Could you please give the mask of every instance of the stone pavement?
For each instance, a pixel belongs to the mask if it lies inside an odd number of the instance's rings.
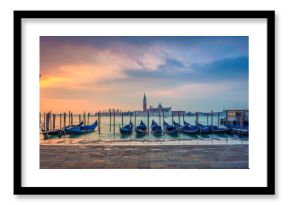
[[[84,145],[40,145],[40,168],[43,169],[124,169],[248,169],[248,144],[242,144],[240,145],[156,145],[136,146],[137,145],[124,146]]]

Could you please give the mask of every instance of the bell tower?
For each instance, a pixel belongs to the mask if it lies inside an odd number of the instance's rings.
[[[147,101],[145,93],[144,92],[143,103],[143,112],[146,112],[147,110]]]

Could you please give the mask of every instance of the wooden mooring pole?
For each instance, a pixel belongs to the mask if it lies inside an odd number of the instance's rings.
[[[64,113],[64,127],[66,127],[66,113]]]
[[[213,110],[211,110],[211,126],[213,126]]]
[[[185,118],[185,113],[183,111],[183,124],[185,120],[184,116]]]
[[[86,112],[84,112],[83,115],[83,122],[85,126],[86,124]]]
[[[89,121],[90,117],[90,111],[87,116],[87,123],[89,126],[90,123],[90,119]]]
[[[50,120],[50,125],[49,129],[52,130],[52,114],[50,110],[50,116],[49,114]]]
[[[60,112],[59,116],[60,120],[60,125],[59,129],[62,129],[62,114]]]
[[[113,111],[113,132],[115,135],[115,108]]]
[[[45,127],[46,131],[49,131],[50,127],[50,113],[47,113],[46,116],[46,129]]]
[[[209,113],[207,113],[207,127],[208,125],[208,121]]]
[[[159,110],[159,125],[161,125],[161,114]]]
[[[218,113],[218,126],[219,128],[220,120],[220,113]]]
[[[162,112],[163,121],[162,126],[164,130],[164,111],[162,111]],[[160,124],[160,126],[161,126],[161,125]]]
[[[172,116],[171,114],[172,118],[172,125],[174,120],[173,117],[173,112],[171,112]]]
[[[44,126],[43,124],[43,129],[47,128],[46,127],[46,113],[44,112],[43,120]]]
[[[180,125],[180,112],[178,112],[178,117],[179,123]]]
[[[147,121],[148,133],[150,129],[148,128],[150,127],[149,124],[149,111],[147,111]]]
[[[73,113],[71,113],[71,125],[73,125]]]
[[[101,132],[101,114],[102,113],[98,112],[98,122],[99,124],[98,129],[100,135]]]
[[[70,127],[71,125],[71,120],[70,120],[71,116],[71,112],[69,111],[68,117],[69,117],[68,121],[69,121],[68,123]]]
[[[79,124],[81,121],[81,114],[79,114]]]
[[[135,116],[134,117],[134,125],[136,128],[136,110],[134,113]]]
[[[121,125],[123,128],[123,111],[121,114]]]
[[[110,120],[110,132],[111,130],[111,109],[109,114]]]

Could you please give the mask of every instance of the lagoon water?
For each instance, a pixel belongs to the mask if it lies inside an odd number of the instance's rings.
[[[77,143],[111,142],[134,143],[158,142],[167,143],[174,142],[178,144],[186,142],[190,142],[190,144],[248,144],[248,137],[241,137],[237,135],[231,135],[223,134],[217,135],[213,134],[205,135],[188,135],[181,133],[179,135],[173,136],[165,134],[159,136],[155,136],[150,131],[149,134],[140,136],[134,132],[130,135],[122,135],[119,130],[122,120],[121,116],[115,116],[115,133],[114,130],[113,121],[113,117],[111,118],[112,122],[111,128],[110,125],[110,116],[102,116],[100,124],[100,134],[97,126],[95,132],[81,135],[69,135],[64,138],[69,138],[73,140]],[[199,123],[206,125],[209,124],[218,125],[218,117],[216,116],[211,117],[203,116],[199,116]],[[191,124],[195,124],[196,116],[184,116],[184,120]],[[137,116],[136,123],[138,126],[141,120],[147,125],[147,117]],[[58,114],[55,121],[55,128],[58,129],[60,128],[60,119]],[[130,122],[130,116],[124,116],[123,121],[124,126]],[[153,118],[159,125],[159,116],[154,117],[150,116],[149,124],[151,125]],[[163,119],[171,125],[172,120],[172,116],[168,116]],[[74,121],[73,124],[79,124],[79,119],[78,115],[73,117]],[[93,123],[97,118],[97,116],[90,116],[89,123]],[[178,123],[179,121],[178,116],[174,116],[174,121]],[[52,137],[44,141],[49,141],[52,139],[59,138],[56,136]],[[134,124],[136,119],[132,116],[131,119]],[[183,118],[180,116],[180,123],[183,124]],[[41,133],[40,140],[43,141],[43,136]],[[42,122],[41,126],[43,127],[43,115],[42,118]],[[162,125],[162,117],[160,120]],[[223,127],[223,125],[219,125],[219,127]],[[68,122],[68,116],[67,118],[67,124]],[[223,117],[222,115],[220,119]],[[63,120],[62,125],[63,127]]]

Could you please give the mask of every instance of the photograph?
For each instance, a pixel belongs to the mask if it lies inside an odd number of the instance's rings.
[[[249,138],[253,137],[249,131],[249,56],[249,36],[86,36],[39,36],[39,94],[40,98],[39,125],[39,169],[249,169]]]
[[[269,11],[63,11],[14,11],[14,190],[14,194],[86,194],[99,195],[103,194],[180,195],[221,194],[275,194],[275,188],[275,11]]]

